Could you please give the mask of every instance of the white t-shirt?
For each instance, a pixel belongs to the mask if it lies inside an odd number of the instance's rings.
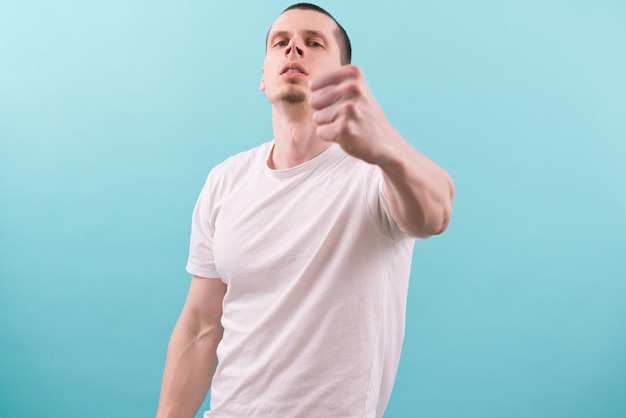
[[[298,417],[381,417],[389,399],[399,360],[404,331],[407,290],[414,241],[401,232],[391,217],[382,189],[382,174],[379,168],[350,156],[335,144],[315,158],[294,168],[279,171],[268,168],[267,159],[273,146],[271,142],[230,158],[211,171],[194,210],[188,270],[193,275],[209,278],[220,278],[228,285],[223,304],[223,338],[218,347],[218,366],[212,382],[210,411],[205,412],[205,418]]]

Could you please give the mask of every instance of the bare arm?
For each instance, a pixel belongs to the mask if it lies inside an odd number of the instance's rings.
[[[451,178],[447,172],[418,151],[396,132],[397,137],[391,143],[386,157],[379,162],[384,178],[384,184],[383,188],[389,202],[391,215],[402,230],[412,236],[419,237],[426,237],[444,232],[450,220],[454,195],[454,186]]]
[[[184,307],[173,331],[168,348],[157,414],[157,418],[190,418],[195,415],[207,394],[217,363],[216,349],[224,331],[221,325],[222,305],[227,286],[219,279],[207,279],[193,276]]]
[[[347,65],[335,71],[319,76],[311,81],[312,94],[309,102],[315,111],[313,118],[318,136],[323,140],[336,142],[348,153],[369,163],[378,165],[382,170],[384,178],[384,192],[388,199],[392,217],[403,231],[414,237],[425,237],[443,232],[447,227],[451,214],[454,187],[451,178],[446,171],[418,151],[402,137],[386,118],[381,107],[369,89],[362,72],[357,66]]]

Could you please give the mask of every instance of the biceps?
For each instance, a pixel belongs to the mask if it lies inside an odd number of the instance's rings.
[[[199,330],[218,326],[221,327],[222,304],[226,290],[226,285],[220,278],[204,278],[193,276],[183,311],[184,316]]]

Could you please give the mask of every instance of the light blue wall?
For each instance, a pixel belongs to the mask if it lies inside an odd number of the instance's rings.
[[[408,2],[320,1],[344,24],[354,42],[354,63],[361,65],[388,117],[416,147],[448,169],[458,187],[453,220],[446,234],[416,245],[403,359],[386,417],[626,417],[626,23],[626,3],[619,1],[435,1]],[[208,170],[227,156],[271,139],[270,108],[258,87],[266,29],[288,1],[249,2],[113,0],[106,2],[0,0],[0,417],[151,417],[155,412],[167,342],[190,283],[185,270],[191,210]]]

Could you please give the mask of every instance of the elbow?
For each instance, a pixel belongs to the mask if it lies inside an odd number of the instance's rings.
[[[425,239],[435,235],[439,235],[446,231],[449,224],[451,211],[443,208],[439,213],[431,215],[427,221],[415,226],[416,227],[404,229],[405,233],[415,238]]]
[[[196,331],[195,339],[198,344],[212,346],[216,346],[221,340],[223,336],[223,327],[219,324],[208,324],[203,326]]]
[[[431,235],[438,235],[444,233],[447,228],[450,222],[452,209],[451,203],[449,204],[445,204],[440,211],[439,220],[434,226],[434,231]]]
[[[450,177],[445,171],[445,177],[444,184],[440,184],[440,187],[422,190],[403,202],[397,198],[390,198],[390,204],[392,215],[396,221],[401,230],[411,237],[424,239],[434,235],[442,234],[447,228],[451,220],[454,195],[454,186]]]
[[[221,321],[221,316],[216,314],[214,315],[202,315],[192,310],[184,310],[176,327],[180,332],[183,339],[187,344],[191,344],[197,347],[210,350],[218,345],[222,338],[224,330]]]
[[[444,232],[447,228],[450,222],[452,214],[452,209],[455,191],[454,184],[449,174],[445,173],[446,175],[447,192],[444,195],[441,200],[439,211],[440,215],[439,227],[433,235],[438,235]]]
[[[434,210],[427,214],[423,213],[412,222],[404,224],[397,224],[404,233],[414,238],[421,239],[426,239],[432,236],[442,234],[447,229],[450,219],[451,211],[447,208],[443,208],[439,210]]]
[[[414,221],[412,225],[406,228],[402,228],[407,234],[416,238],[424,239],[434,235],[439,235],[446,231],[450,222],[452,214],[452,204],[453,194],[449,194],[450,198],[443,198],[436,200],[431,200],[431,204],[427,206],[422,206],[418,216],[413,217]]]
[[[454,185],[449,175],[447,175],[447,179],[448,190],[442,198],[438,209],[439,213],[439,218],[438,227],[433,235],[438,235],[444,232],[447,228],[450,222],[452,214],[452,209],[454,197]]]

